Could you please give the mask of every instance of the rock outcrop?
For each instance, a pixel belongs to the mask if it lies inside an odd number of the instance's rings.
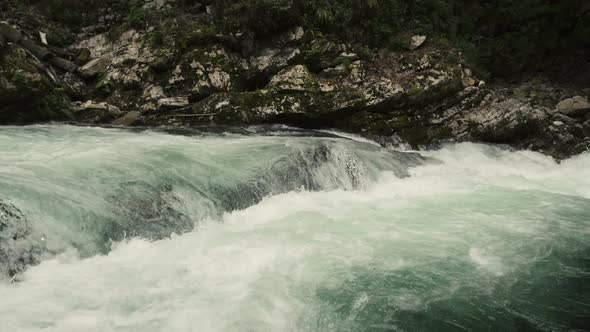
[[[3,37],[0,76],[0,123],[28,123],[59,120],[90,124],[169,126],[215,125],[245,125],[265,123],[282,123],[309,128],[335,128],[362,134],[368,137],[394,137],[415,147],[439,143],[448,140],[472,140],[506,144],[543,151],[560,158],[583,151],[587,146],[589,104],[584,91],[576,90],[558,95],[538,91],[528,96],[521,96],[523,88],[517,85],[506,87],[479,79],[461,52],[435,36],[406,32],[395,37],[400,48],[391,50],[371,48],[304,29],[299,22],[281,22],[276,31],[267,31],[258,26],[244,31],[227,31],[217,18],[219,7],[205,2],[200,3],[159,0],[133,0],[131,4],[137,11],[138,21],[125,22],[109,7],[96,25],[88,26],[64,49],[39,45],[31,38],[18,37],[18,43]],[[73,67],[42,59],[31,51],[37,46],[47,49],[52,59],[58,54]],[[16,20],[11,29],[21,36],[37,35]]]

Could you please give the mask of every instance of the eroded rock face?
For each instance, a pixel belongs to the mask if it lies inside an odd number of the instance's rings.
[[[471,89],[466,90],[473,93],[472,98],[476,97],[483,98],[480,103],[473,105],[464,104],[465,106],[459,105],[448,110],[443,117],[436,121],[450,129],[452,137],[470,139],[476,138],[487,142],[504,143],[517,141],[534,135],[542,123],[548,120],[549,110],[543,107],[535,107],[528,103],[513,98],[497,99],[492,93]]]
[[[296,66],[284,69],[272,78],[268,86],[269,89],[273,89],[279,91],[312,91],[318,88],[318,84],[305,65],[296,65]]]
[[[25,270],[28,266],[38,264],[40,256],[44,250],[42,237],[36,234],[31,227],[30,223],[21,211],[13,205],[0,199],[0,278],[7,277],[11,277]]]

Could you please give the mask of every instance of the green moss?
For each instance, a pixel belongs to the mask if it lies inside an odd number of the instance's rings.
[[[259,36],[264,36],[272,34],[300,23],[302,22],[302,16],[298,5],[298,1],[288,0],[242,0],[238,1],[230,0],[221,0],[214,2],[215,16],[218,25],[222,27],[224,31],[240,31],[248,30],[253,32]]]
[[[215,2],[217,23],[226,31],[253,31],[259,35],[266,35],[296,24],[304,25],[307,31],[313,31],[315,40],[327,35],[331,39],[354,44],[358,43],[373,48],[388,48],[399,50],[407,48],[408,36],[415,34],[425,34],[434,39],[444,40],[451,45],[462,48],[468,61],[478,76],[487,79],[490,73],[494,75],[508,75],[516,72],[542,69],[548,65],[555,56],[561,55],[565,56],[575,53],[578,59],[587,58],[590,53],[590,13],[583,1],[569,0],[560,1],[538,0],[501,0],[494,2],[479,0],[361,0],[222,0]],[[316,65],[322,61],[311,44],[306,63],[314,70]]]
[[[0,123],[28,123],[64,119],[69,109],[69,101],[62,87],[51,83],[45,79],[19,70],[5,72],[0,79],[8,81],[11,88],[7,89],[0,87],[0,119]]]
[[[146,14],[145,10],[140,7],[134,7],[136,8],[132,8],[127,17],[127,23],[131,28],[136,29],[140,29],[144,27],[145,25],[146,18]]]
[[[112,94],[113,90],[113,86],[112,82],[106,79],[102,79],[97,83],[96,88],[96,92],[97,90],[98,94],[104,97],[110,96]]]

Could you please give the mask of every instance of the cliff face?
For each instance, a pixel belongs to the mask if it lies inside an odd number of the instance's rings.
[[[437,17],[447,9],[403,7],[404,1],[333,2],[249,0],[229,2],[223,1],[122,0],[105,2],[53,0],[39,3],[6,2],[2,16],[5,22],[0,25],[0,122],[21,124],[56,120],[95,124],[177,126],[281,123],[310,128],[335,128],[360,133],[386,144],[403,141],[415,146],[433,144],[446,140],[474,140],[506,144],[543,151],[560,158],[585,151],[589,145],[590,107],[587,102],[587,61],[577,57],[570,63],[579,63],[577,75],[572,74],[569,66],[548,67],[540,75],[535,65],[528,71],[507,61],[505,70],[483,52],[473,55],[473,43],[458,47],[474,39],[472,30],[461,40],[449,41],[449,33],[459,28],[456,17]],[[557,45],[542,59],[554,61],[584,54],[585,38],[568,52],[559,52],[561,45]],[[563,29],[577,27],[588,18],[588,10],[580,6]],[[500,83],[493,79],[508,73],[521,78],[517,83]],[[401,23],[384,21],[395,9],[405,16]],[[565,1],[559,8],[543,13],[556,15],[571,9]],[[509,38],[499,32],[499,48]],[[564,75],[570,78],[568,85],[560,82]],[[571,101],[558,102],[575,95],[582,95]],[[547,45],[536,45],[539,51],[547,50]],[[485,13],[485,5],[472,10]],[[537,33],[530,32],[531,40]]]

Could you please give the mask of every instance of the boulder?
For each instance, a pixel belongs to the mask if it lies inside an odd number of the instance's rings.
[[[574,97],[565,99],[559,102],[556,106],[556,111],[565,115],[572,117],[579,117],[583,116],[590,111],[590,104],[587,99],[581,96],[576,96]]]
[[[90,61],[78,70],[82,77],[87,79],[91,79],[105,73],[110,63],[110,59],[107,57],[102,57]]]
[[[178,109],[186,107],[190,104],[189,103],[188,97],[173,97],[169,98],[163,98],[158,100],[157,103],[157,110],[160,111],[169,111]]]
[[[74,63],[79,66],[83,66],[89,62],[90,60],[91,55],[91,51],[87,48],[82,48],[79,52],[78,56],[74,59]]]
[[[122,126],[131,126],[139,122],[139,118],[141,114],[140,112],[136,111],[132,111],[130,112],[129,112],[124,116],[117,119],[112,122],[112,124]]]
[[[105,197],[106,201],[111,203],[112,213],[117,217],[105,230],[104,238],[120,241],[125,238],[138,237],[157,240],[169,237],[173,234],[181,234],[190,231],[194,228],[194,223],[188,216],[187,210],[183,200],[175,194],[171,185],[154,186],[142,181],[124,182]]]
[[[123,112],[117,107],[109,104],[105,102],[97,103],[93,101],[89,100],[84,103],[77,102],[73,109],[74,116],[78,121],[90,123],[94,123],[109,122],[123,115]]]
[[[1,200],[0,201],[0,279],[3,277],[11,277],[25,270],[28,266],[38,264],[40,256],[44,250],[44,248],[42,236],[35,234],[28,220],[20,210],[13,205]]]
[[[427,40],[427,36],[421,35],[415,35],[411,37],[410,46],[410,50],[415,50],[422,46],[426,41]]]
[[[253,69],[256,70],[265,76],[270,76],[278,72],[290,64],[301,52],[300,50],[296,48],[287,47],[282,49],[270,48],[264,49],[250,59],[250,64]]]
[[[318,84],[313,77],[305,65],[297,65],[292,67],[286,68],[273,77],[269,83],[267,88],[279,91],[310,91],[318,88]]]
[[[282,47],[300,40],[303,38],[305,33],[303,28],[299,25],[288,30],[273,37],[272,40],[273,44],[278,47]]]

